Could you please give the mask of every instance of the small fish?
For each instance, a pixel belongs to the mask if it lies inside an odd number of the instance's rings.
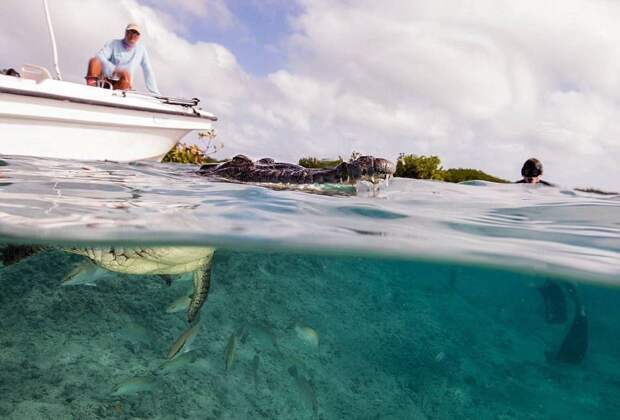
[[[235,351],[236,345],[236,337],[234,333],[230,336],[230,337],[227,344],[224,355],[226,371],[228,371],[231,369],[234,362]]]
[[[258,387],[258,375],[260,363],[259,353],[256,353],[253,359],[252,364],[252,375],[255,388],[256,390]]]
[[[166,309],[166,313],[175,313],[186,310],[190,304],[191,296],[181,296],[169,305]]]
[[[319,334],[312,328],[308,326],[304,326],[296,324],[294,328],[298,338],[305,342],[307,344],[318,349],[319,345]]]
[[[145,376],[143,377],[137,377],[131,378],[119,384],[114,390],[111,395],[115,396],[132,395],[137,393],[150,391],[154,390],[156,386],[156,382],[154,377],[149,376]]]
[[[187,352],[192,341],[193,341],[199,330],[200,323],[196,322],[183,332],[173,344],[167,355],[167,359],[172,359],[183,352]]]
[[[199,359],[199,355],[197,351],[192,350],[181,354],[174,358],[163,363],[160,367],[160,371],[167,373],[174,372],[183,368],[193,363]]]
[[[88,260],[81,263],[77,264],[73,270],[63,278],[61,285],[64,286],[74,286],[78,285],[91,286],[96,286],[96,281],[111,274],[106,270],[96,265],[89,260]]]
[[[305,405],[312,409],[313,415],[314,418],[318,418],[318,400],[315,388],[313,383],[304,376],[300,374],[295,366],[291,366],[288,370],[289,374],[294,378],[296,387]]]

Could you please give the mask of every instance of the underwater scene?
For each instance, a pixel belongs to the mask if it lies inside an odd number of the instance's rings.
[[[620,196],[581,192],[566,188],[474,182],[456,184],[395,178],[381,185],[254,185],[205,180],[192,165],[65,161],[22,157],[2,157],[0,164],[0,419],[614,419],[620,409],[620,223]]]

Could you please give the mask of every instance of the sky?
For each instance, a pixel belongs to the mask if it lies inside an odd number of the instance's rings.
[[[472,167],[509,179],[517,180],[523,161],[536,156],[544,162],[546,179],[568,187],[585,186],[620,190],[620,24],[620,2],[609,0],[569,0],[542,2],[536,0],[402,1],[340,0],[108,0],[81,0],[48,0],[59,46],[61,68],[65,80],[82,83],[87,61],[108,40],[122,37],[125,24],[133,20],[143,27],[142,41],[149,51],[161,92],[173,96],[198,96],[204,109],[218,114],[217,141],[224,145],[218,158],[243,153],[255,158],[268,157],[295,162],[300,156],[347,157],[353,151],[394,159],[401,153],[439,155],[445,167]],[[34,63],[52,67],[50,45],[40,0],[1,0],[0,5],[0,67],[18,67],[23,63]],[[136,88],[142,88],[139,74]]]

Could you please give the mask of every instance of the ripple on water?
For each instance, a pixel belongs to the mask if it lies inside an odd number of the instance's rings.
[[[523,269],[535,267],[571,275],[616,281],[620,274],[620,198],[557,188],[541,188],[530,185],[495,184],[481,181],[453,184],[396,178],[370,195],[349,185],[291,186],[291,190],[272,185],[262,186],[213,181],[195,175],[196,166],[152,163],[126,164],[111,162],[82,162],[2,156],[0,176],[11,180],[0,184],[0,234],[9,239],[98,243],[116,241],[145,244],[208,244],[214,246],[261,248],[267,246],[313,250],[327,253],[340,252],[387,255],[505,265]]]

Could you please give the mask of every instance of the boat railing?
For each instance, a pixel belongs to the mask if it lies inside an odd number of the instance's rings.
[[[175,97],[155,96],[159,99],[165,102],[166,103],[176,105],[192,106],[196,106],[200,103],[200,99],[196,98],[181,98]]]
[[[167,104],[176,105],[180,105],[188,107],[193,107],[198,105],[201,99],[195,98],[185,98],[166,96],[148,93],[149,92],[133,91],[124,91],[123,95],[127,97],[130,96],[138,96],[154,98],[159,100]]]
[[[123,97],[146,97],[160,101],[166,104],[184,106],[182,107],[191,108],[193,112],[196,116],[214,121],[217,121],[217,117],[211,113],[198,108],[200,100],[199,98],[188,98],[172,97],[148,93],[149,92],[131,91],[123,91],[122,93]]]

